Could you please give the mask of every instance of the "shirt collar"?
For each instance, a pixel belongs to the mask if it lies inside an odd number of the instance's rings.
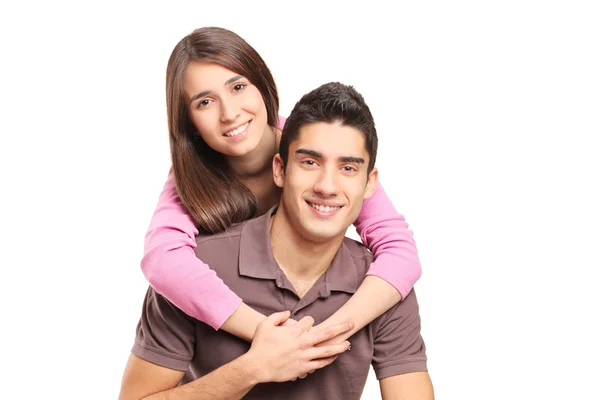
[[[279,267],[273,255],[270,239],[270,219],[277,209],[277,204],[263,215],[247,222],[242,230],[240,246],[239,267],[239,275],[255,278],[276,280]],[[358,285],[361,281],[358,276],[358,272],[351,254],[345,243],[350,238],[345,238],[330,266],[326,271],[324,275],[326,287],[330,290],[341,291],[354,294]]]

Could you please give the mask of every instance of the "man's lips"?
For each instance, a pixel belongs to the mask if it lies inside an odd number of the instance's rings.
[[[320,214],[327,215],[331,215],[335,213],[340,210],[343,206],[338,203],[319,201],[315,201],[305,200],[309,207],[316,211]]]

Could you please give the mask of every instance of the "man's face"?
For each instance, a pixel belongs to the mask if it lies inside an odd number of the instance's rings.
[[[296,230],[301,236],[310,241],[322,242],[345,235],[346,229],[357,219],[364,200],[371,196],[377,183],[377,169],[368,174],[369,155],[366,148],[364,135],[357,129],[336,123],[331,124],[319,122],[300,127],[298,138],[290,144],[287,165],[284,172],[282,161],[278,154],[275,158],[273,166],[275,183],[283,189],[280,205],[280,211],[284,211],[292,229]]]

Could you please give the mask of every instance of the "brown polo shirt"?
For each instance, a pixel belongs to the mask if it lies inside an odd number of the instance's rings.
[[[297,296],[293,287],[275,261],[271,248],[269,219],[275,208],[259,218],[242,223],[221,234],[197,238],[196,255],[216,271],[219,277],[251,307],[267,315],[284,310],[291,310],[293,318],[297,320],[308,315],[315,319],[315,324],[322,322],[342,306],[352,295],[363,280],[373,257],[363,245],[346,237],[331,265],[302,299]],[[351,337],[352,349],[340,355],[334,363],[294,382],[260,384],[254,387],[245,398],[250,399],[344,399],[360,399],[372,363],[378,379],[401,374],[427,370],[425,348],[420,332],[420,317],[415,293],[411,291],[407,297],[380,317]],[[244,354],[251,347],[248,343],[223,331],[215,331],[209,326],[188,316],[149,287],[144,303],[142,316],[138,325],[136,339],[132,351],[136,356],[158,365],[186,372],[181,385],[204,375]]]

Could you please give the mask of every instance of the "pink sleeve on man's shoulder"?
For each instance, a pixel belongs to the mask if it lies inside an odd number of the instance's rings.
[[[404,217],[397,212],[382,186],[378,183],[375,191],[372,197],[364,202],[360,215],[354,224],[364,245],[368,247],[374,255],[375,259],[366,274],[377,276],[385,280],[396,288],[404,299],[421,275],[421,267],[415,242],[412,233],[409,229]]]
[[[154,289],[187,314],[217,329],[232,315],[242,301],[216,274],[210,267],[197,258],[194,250],[196,246],[195,236],[199,233],[194,223],[181,205],[175,187],[172,173],[169,173],[145,238],[144,256],[141,262],[141,267],[144,275]]]

